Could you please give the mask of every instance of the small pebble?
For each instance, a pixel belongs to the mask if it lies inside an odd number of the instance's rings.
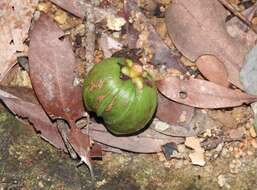
[[[42,181],[38,181],[40,182],[38,184],[40,188],[44,188],[44,185]]]
[[[255,138],[256,137],[256,133],[254,127],[252,126],[249,130],[251,137]]]
[[[226,179],[224,175],[219,175],[218,178],[218,183],[220,187],[223,187],[226,183]]]

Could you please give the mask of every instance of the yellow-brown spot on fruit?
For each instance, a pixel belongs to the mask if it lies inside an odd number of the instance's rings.
[[[97,101],[100,102],[106,97],[103,95],[101,95],[97,97]]]
[[[104,81],[102,80],[97,80],[99,81],[95,82],[92,81],[89,86],[89,91],[91,91],[91,92],[97,89],[101,89],[104,83]]]
[[[114,97],[112,100],[107,106],[105,110],[107,112],[111,110],[113,106],[115,99]]]

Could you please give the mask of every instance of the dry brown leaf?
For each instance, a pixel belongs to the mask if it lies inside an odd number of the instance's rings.
[[[157,118],[170,124],[182,124],[191,120],[194,114],[194,108],[192,107],[181,104],[179,104],[176,102],[170,100],[163,96],[162,94],[158,93],[158,105],[156,115]],[[181,117],[184,116],[184,121],[181,121]]]
[[[191,160],[193,165],[195,165],[204,166],[206,162],[205,163],[204,156],[204,149],[202,148],[200,143],[201,143],[200,139],[195,137],[187,137],[185,141],[185,145],[190,148],[194,150],[194,152],[189,154],[189,156]]]
[[[170,142],[175,142],[173,143],[179,144],[184,142],[184,138],[167,136],[159,133],[150,128],[149,128],[145,131],[135,136],[122,137],[118,137],[113,135],[109,132],[107,131],[103,125],[95,123],[94,123],[90,125],[89,135],[96,141],[109,146],[132,152],[143,153],[153,153],[162,151],[161,149],[162,145],[164,145]]]
[[[223,63],[214,56],[208,55],[203,55],[197,59],[196,64],[200,72],[210,81],[223,86],[228,87],[229,85],[227,72],[225,67]]]
[[[92,176],[94,176],[93,169],[91,164],[90,153],[90,147],[91,145],[89,136],[83,133],[82,133],[80,129],[76,127],[72,127],[70,131],[68,136],[68,140],[71,145],[76,152],[80,157],[82,162],[84,162],[88,167]]]
[[[174,0],[166,12],[166,24],[170,35],[178,49],[187,57],[192,61],[196,60],[199,56],[207,54],[210,55],[214,55],[225,64],[229,81],[238,87],[242,88],[239,78],[239,74],[240,68],[243,63],[244,57],[247,50],[246,46],[233,38],[229,35],[226,29],[225,22],[226,12],[223,6],[218,1],[208,0]]]
[[[200,143],[201,142],[200,139],[199,139],[195,137],[187,137],[185,141],[185,145],[190,148],[194,150],[201,150],[202,149]]]
[[[206,163],[204,157],[204,151],[194,151],[194,152],[189,154],[189,156],[191,160],[193,165],[204,166]]]
[[[43,107],[51,118],[65,118],[70,125],[75,124],[75,121],[83,116],[84,110],[82,98],[82,88],[79,84],[75,84],[76,76],[75,71],[76,67],[75,56],[72,50],[71,43],[68,38],[60,39],[64,34],[62,30],[46,15],[42,14],[39,19],[35,24],[30,36],[31,40],[30,39],[29,60],[30,76],[33,87],[38,98]]]
[[[34,93],[31,89],[19,87],[5,87],[1,86],[0,89],[0,98],[9,109],[15,114],[20,117],[24,119],[28,119],[34,126],[35,130],[41,133],[41,137],[50,143],[54,146],[65,151],[66,151],[66,148],[56,126],[51,122],[49,118],[44,111],[35,98]]]
[[[59,119],[61,118],[66,120],[71,128],[68,139],[69,145],[66,141],[66,134],[62,131],[62,136],[67,146],[71,145],[78,155],[80,156],[82,163],[84,162],[89,168],[92,175],[94,175],[90,161],[90,144],[83,141],[81,139],[89,137],[81,133],[76,124],[77,120],[83,117],[84,111],[82,96],[82,86],[77,82],[78,78],[75,72],[76,67],[75,56],[72,50],[72,45],[68,38],[63,37],[64,35],[63,31],[57,26],[51,18],[44,14],[42,14],[35,24],[31,34],[29,54],[29,69],[32,85],[41,104],[51,119]],[[72,149],[68,148],[69,151],[74,158],[76,153],[71,152]],[[60,131],[62,126],[57,124]]]
[[[37,4],[39,0],[30,0],[32,1],[24,0],[1,0],[0,3],[1,10],[0,11],[0,58],[1,56],[0,63],[0,81],[5,77],[8,72],[16,62],[17,55],[16,51],[22,52],[26,52],[28,48],[23,42],[27,39],[32,17]]]
[[[158,89],[162,94],[171,99],[180,103],[196,107],[205,108],[218,108],[231,107],[238,106],[244,103],[250,103],[256,101],[257,97],[256,96],[240,92],[241,91],[234,90],[218,85],[214,83],[198,79],[189,79],[181,80],[176,77],[168,77],[168,78],[161,80],[157,82]]]

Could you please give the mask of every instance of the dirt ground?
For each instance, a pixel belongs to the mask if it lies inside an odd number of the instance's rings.
[[[84,166],[77,167],[79,160],[71,160],[68,155],[56,149],[43,140],[35,133],[31,127],[22,123],[4,109],[1,109],[0,114],[0,189],[10,189],[14,190],[22,189],[43,190],[47,189],[60,190],[75,190],[86,189],[109,190],[141,190],[145,189],[152,190],[209,190],[222,189],[245,190],[253,190],[257,189],[256,177],[257,163],[255,147],[255,139],[251,143],[241,154],[235,154],[236,147],[240,145],[240,142],[226,143],[215,159],[209,159],[205,167],[193,166],[188,159],[174,159],[167,162],[161,154],[145,155],[141,155],[130,153],[119,154],[111,153],[106,153],[101,161],[94,161],[95,180],[92,180],[86,167]],[[211,155],[210,158],[216,153],[217,149],[206,153]]]

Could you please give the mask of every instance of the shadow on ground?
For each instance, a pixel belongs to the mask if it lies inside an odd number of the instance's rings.
[[[97,161],[93,164],[96,175],[95,181],[93,182],[86,167],[77,167],[78,160],[71,160],[67,154],[57,150],[39,137],[30,126],[22,124],[13,116],[3,109],[0,112],[0,189],[25,190],[43,190],[47,189],[60,190],[78,190],[82,189],[113,190],[137,190],[141,189],[154,190],[216,190],[214,189],[252,190],[257,189],[256,175],[257,167],[256,155],[254,150],[252,155],[247,155],[240,158],[235,158],[229,153],[223,152],[219,158],[213,161],[209,161],[205,167],[192,166],[187,160],[160,161],[158,155],[139,155],[128,153],[120,155],[109,153],[105,154],[103,161]],[[231,163],[235,163],[236,170],[231,171]]]

